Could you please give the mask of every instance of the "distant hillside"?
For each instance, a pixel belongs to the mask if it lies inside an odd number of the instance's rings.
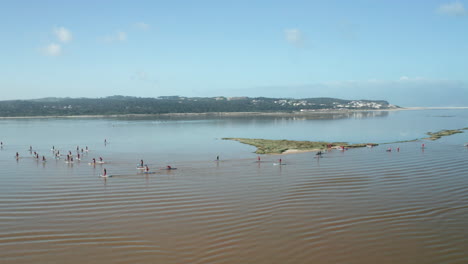
[[[156,98],[146,98],[122,96],[111,96],[104,98],[48,98],[29,100],[18,100],[0,101],[0,116],[7,117],[20,116],[58,116],[81,115],[110,115],[143,114],[186,113],[227,112],[267,112],[290,111],[302,111],[326,109],[331,109],[335,110],[342,109],[384,109],[397,108],[397,106],[390,105],[387,101],[379,100],[347,100],[331,98],[310,98],[300,99],[256,97],[258,98],[240,97],[195,97],[163,96]]]

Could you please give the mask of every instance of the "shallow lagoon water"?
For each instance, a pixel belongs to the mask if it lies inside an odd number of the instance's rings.
[[[18,119],[0,120],[0,139],[5,145],[0,154],[0,260],[7,263],[341,263],[468,263],[468,193],[468,149],[462,145],[468,141],[467,133],[446,137],[434,142],[425,141],[385,145],[342,152],[334,150],[318,160],[313,153],[285,155],[261,155],[262,163],[256,163],[255,148],[235,142],[219,140],[226,137],[363,142],[390,142],[424,137],[425,132],[468,127],[468,110],[432,110],[367,113],[323,117],[312,119],[271,117],[128,119]],[[52,145],[64,153],[77,147],[91,149],[79,163],[65,164],[63,160],[52,160]],[[136,165],[142,158],[156,174],[148,175],[137,174]],[[27,150],[29,146],[49,160],[45,164],[34,160]],[[88,166],[91,157],[103,157],[107,164]],[[115,176],[106,180],[99,177],[104,167]],[[168,164],[178,168],[174,171],[158,170]],[[387,147],[400,147],[400,151],[385,152]],[[281,157],[287,165],[273,165]],[[17,151],[23,157],[17,162],[13,157]],[[218,154],[221,162],[213,162]]]

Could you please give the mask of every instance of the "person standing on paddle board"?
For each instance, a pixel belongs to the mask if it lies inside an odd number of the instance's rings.
[[[142,159],[140,162],[140,167],[143,167],[144,165],[144,161]],[[147,166],[146,165],[146,167],[147,167]]]
[[[148,173],[149,172],[149,168],[146,164],[145,166],[145,172]]]
[[[107,172],[105,167],[103,170],[103,176],[107,176]]]

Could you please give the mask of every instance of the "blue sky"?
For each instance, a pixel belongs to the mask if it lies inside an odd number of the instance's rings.
[[[0,28],[2,36],[0,43],[1,100],[52,97],[101,97],[119,94],[132,96],[153,97],[164,95],[199,96],[256,96],[301,98],[326,96],[348,99],[384,99],[396,104],[407,106],[468,106],[468,10],[464,1],[376,1],[171,1],[32,1],[0,1]]]

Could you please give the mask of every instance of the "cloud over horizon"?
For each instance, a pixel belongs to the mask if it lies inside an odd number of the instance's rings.
[[[455,2],[443,4],[438,7],[437,10],[438,13],[451,16],[463,16],[467,14],[466,10],[465,10],[464,6],[461,2],[457,1],[455,1]]]
[[[152,27],[148,24],[143,22],[138,22],[133,25],[138,29],[145,31],[149,30]]]
[[[69,30],[64,27],[57,27],[53,29],[53,32],[56,37],[60,42],[65,43],[69,43],[73,38],[72,34]]]
[[[294,28],[292,29],[288,29],[284,30],[285,38],[287,42],[297,47],[302,47],[305,43],[305,37],[301,30],[297,29],[298,28]]]
[[[43,48],[42,51],[45,55],[50,56],[60,56],[62,53],[62,49],[61,45],[55,43],[51,43]]]

